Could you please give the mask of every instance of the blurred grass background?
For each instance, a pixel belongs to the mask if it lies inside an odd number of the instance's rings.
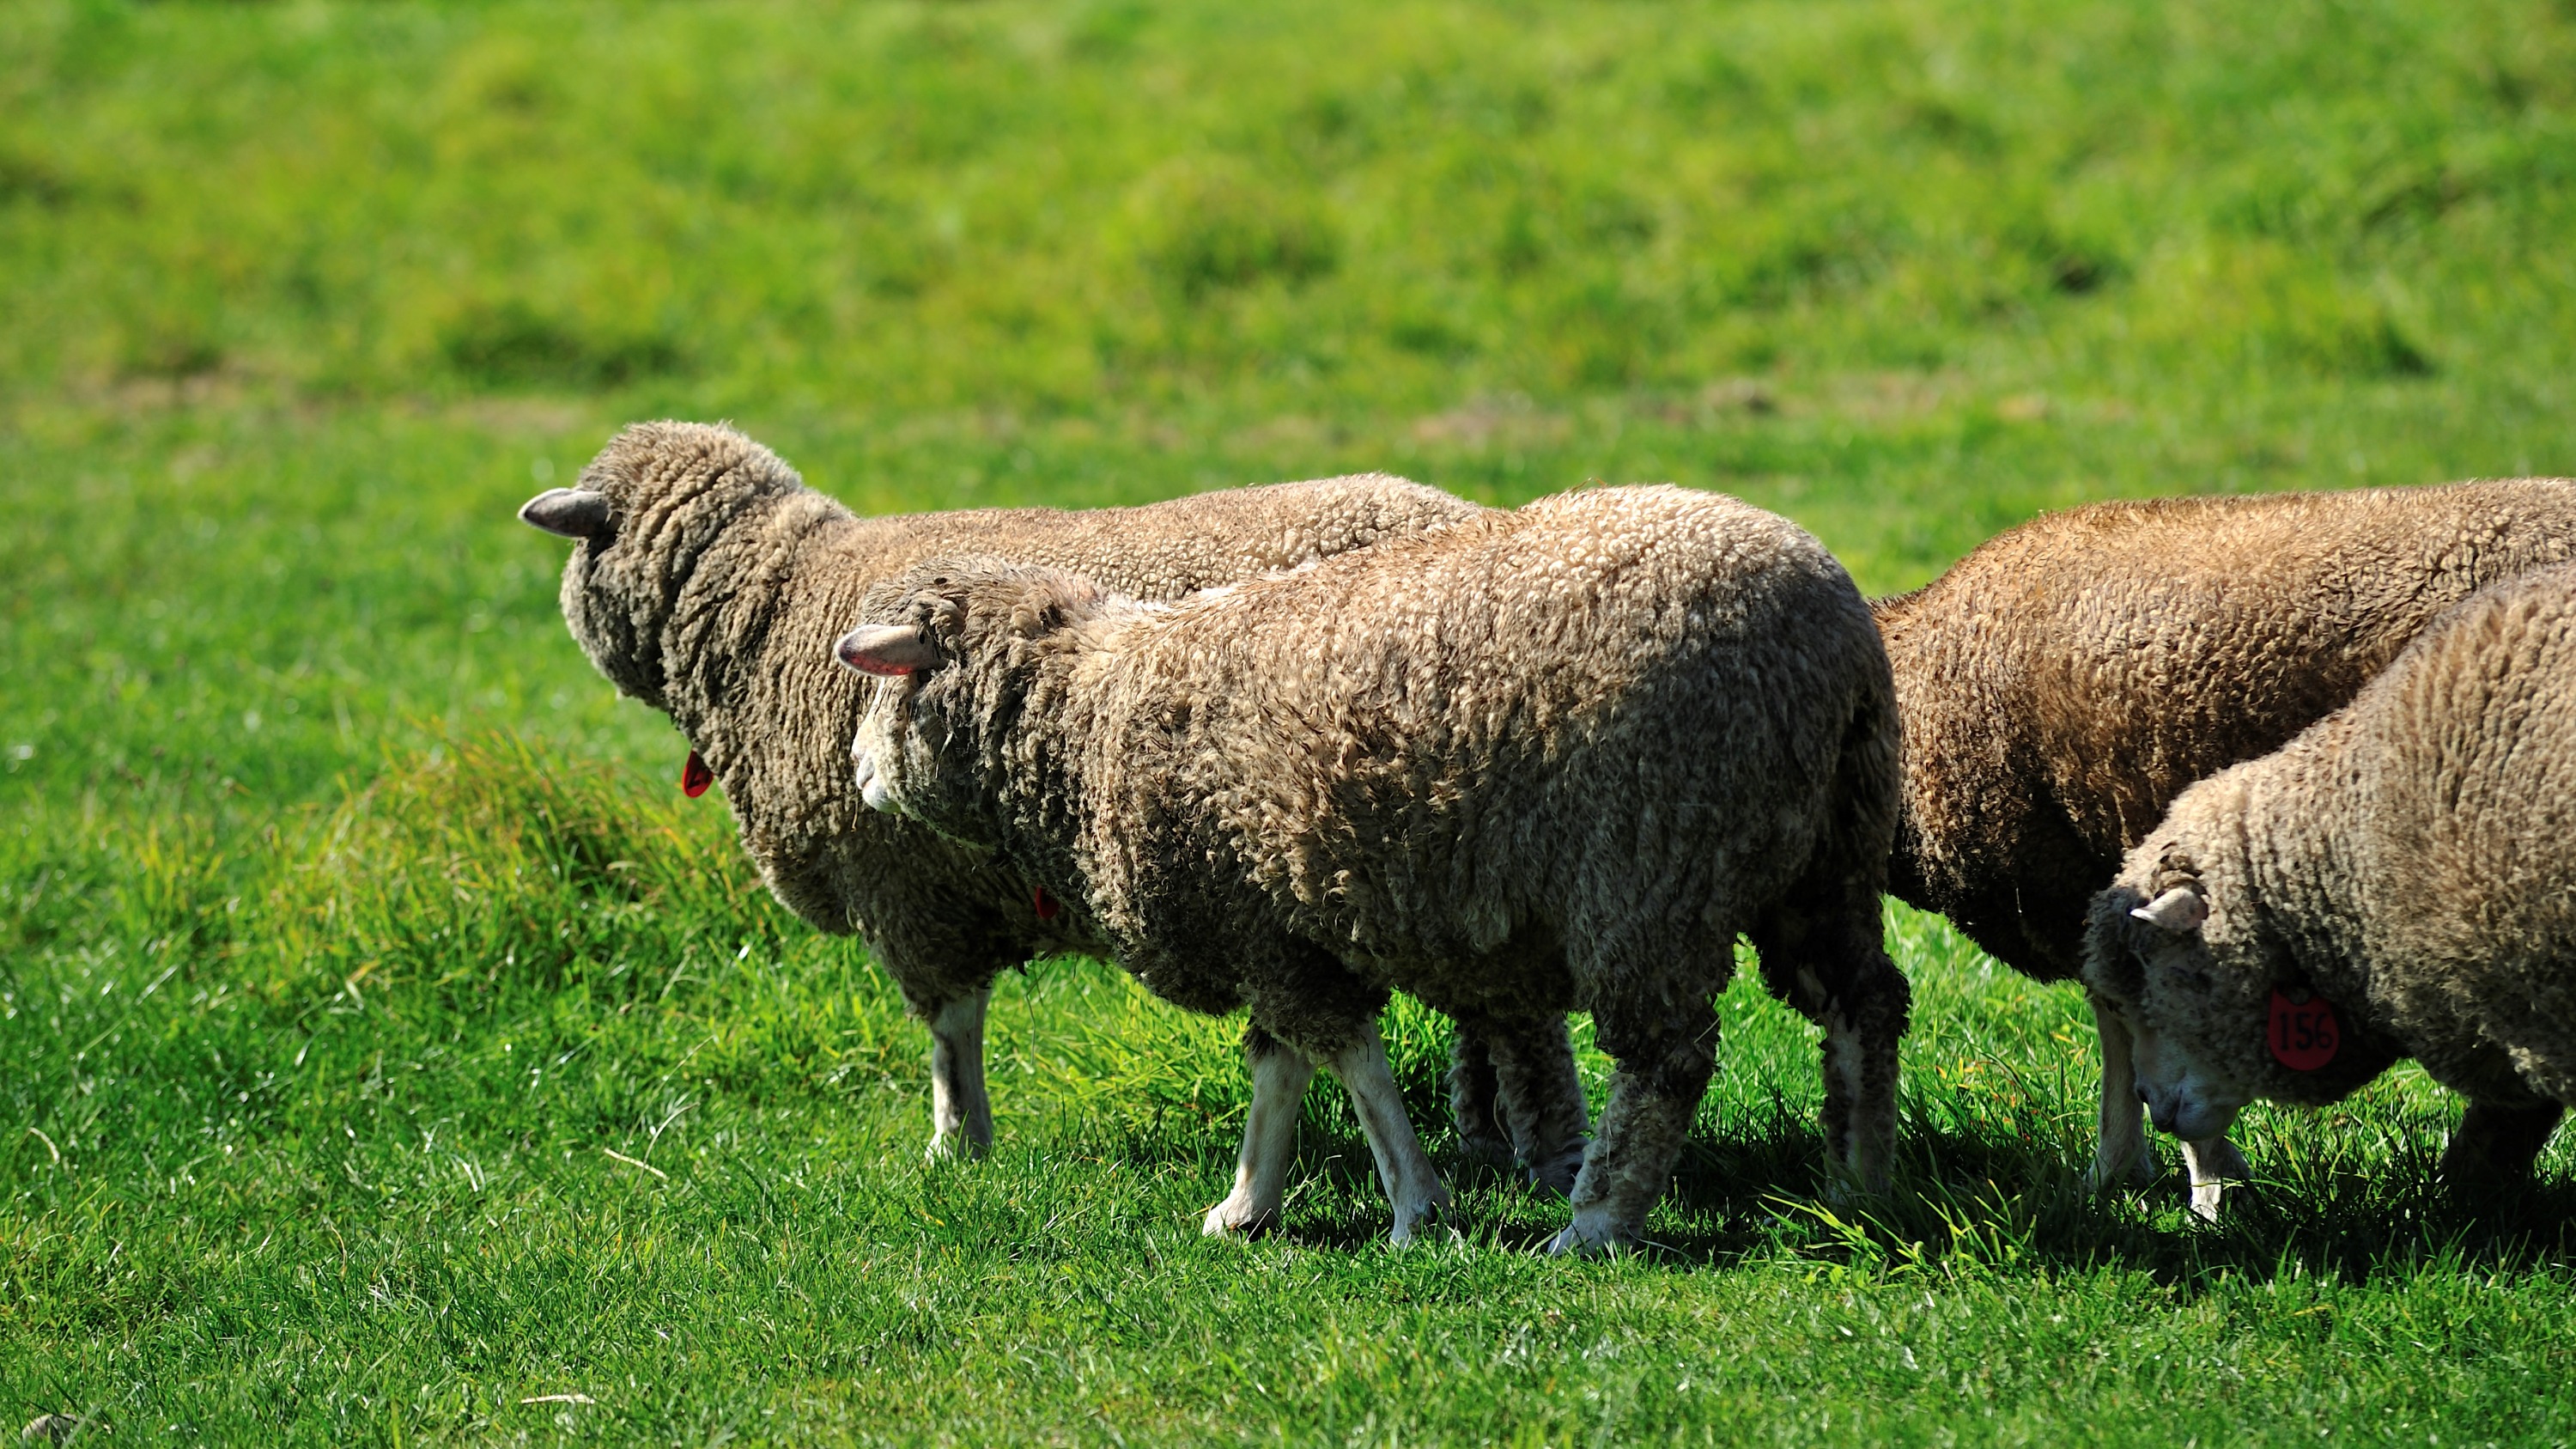
[[[1921,1007],[1907,1051],[1907,1190],[1872,1209],[1817,1209],[1810,1037],[1756,991],[1730,992],[1723,1072],[1649,1256],[1608,1266],[1532,1261],[1559,1209],[1504,1182],[1465,1174],[1461,1246],[1392,1256],[1346,1113],[1316,1093],[1285,1242],[1203,1245],[1192,1211],[1221,1193],[1242,1101],[1231,1026],[1163,1011],[1102,966],[1061,962],[1006,984],[994,1018],[1001,1152],[979,1168],[924,1168],[924,1042],[858,949],[804,932],[760,895],[715,804],[672,792],[682,745],[657,715],[614,700],[563,634],[552,596],[562,550],[510,516],[637,416],[730,417],[860,509],[1138,501],[1206,487],[1380,467],[1503,504],[1599,478],[1721,488],[1805,522],[1876,592],[1916,585],[2000,526],[2089,497],[2576,472],[2576,6],[2559,0],[2128,6],[2071,0],[1509,4],[198,3],[0,0],[0,1073],[0,1412],[92,1414],[126,1440],[294,1441],[1687,1440],[2563,1442],[2576,1432],[2568,1145],[2527,1201],[2450,1203],[2428,1170],[2457,1105],[2407,1071],[2332,1114],[2256,1113],[2247,1145],[2270,1181],[2217,1229],[2190,1224],[2172,1192],[2083,1200],[2092,1049],[2079,1000],[1999,971],[1930,919],[1890,912]],[[1421,1119],[1436,1122],[1440,1023],[1399,1008],[1391,1038]]]

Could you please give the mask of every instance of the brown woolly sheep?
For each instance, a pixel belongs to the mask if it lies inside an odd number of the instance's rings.
[[[1905,793],[1889,889],[1910,904],[1943,914],[1990,954],[2042,982],[2075,977],[2087,904],[2177,793],[2218,769],[2268,752],[2349,699],[2440,612],[2487,584],[2576,556],[2576,486],[2564,480],[2511,480],[2419,488],[2099,504],[2041,518],[1991,539],[1927,588],[1873,604],[1892,664],[1905,731]],[[2153,1177],[2131,1078],[2130,1043],[2116,1021],[2098,1013],[2104,1062],[2096,1184]],[[2221,1179],[2243,1176],[2243,1160],[2225,1140],[2185,1141],[2196,1211],[2214,1214]]]
[[[1318,1061],[1330,1064],[1357,1106],[1404,1241],[1445,1196],[1406,1119],[1375,1026],[1391,988],[1467,1021],[1518,1023],[1504,1038],[1545,1041],[1568,1009],[1588,1009],[1616,1066],[1599,1133],[1584,1156],[1558,1252],[1632,1241],[1667,1180],[1714,1064],[1714,996],[1731,975],[1739,932],[1758,946],[1767,985],[1825,1028],[1826,1128],[1839,1165],[1869,1187],[1884,1186],[1908,987],[1882,950],[1878,897],[1895,810],[1897,735],[1888,669],[1864,603],[1832,555],[1789,521],[1719,496],[1654,486],[1574,492],[1166,605],[1137,604],[1066,573],[970,557],[922,564],[878,592],[839,652],[853,668],[887,677],[852,748],[867,798],[1008,859],[1097,926],[1130,971],[1167,1000],[1210,1013],[1250,1006],[1246,1053],[1255,1088],[1234,1191],[1207,1214],[1209,1232],[1261,1226],[1278,1214],[1297,1102]]]
[[[1149,506],[1076,512],[1031,508],[864,519],[810,488],[777,456],[729,427],[651,421],[621,431],[569,489],[553,489],[524,505],[523,520],[579,542],[565,570],[560,602],[574,638],[617,689],[669,714],[725,789],[744,844],[777,899],[823,931],[860,934],[933,1034],[933,1152],[984,1152],[992,1135],[981,1057],[986,1003],[996,974],[1041,954],[1091,946],[1024,878],[927,830],[865,808],[850,777],[846,749],[864,702],[862,684],[832,662],[831,649],[871,585],[928,556],[974,550],[1088,570],[1132,594],[1165,598],[1476,516],[1479,507],[1418,484],[1372,475],[1210,493]]]
[[[2434,623],[2351,702],[2277,751],[2187,789],[2091,907],[2083,978],[2130,1034],[2139,1090],[2160,1129],[2203,1138],[2224,1133],[2241,1107],[2258,1096],[2313,1106],[2340,1100],[2403,1054],[2470,1102],[2442,1166],[2453,1182],[2526,1172],[2576,1091],[2576,566],[2549,569],[2487,589]]]

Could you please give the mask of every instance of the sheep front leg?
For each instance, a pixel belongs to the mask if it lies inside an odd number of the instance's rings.
[[[989,1152],[994,1135],[983,1067],[983,1043],[990,989],[984,988],[940,1006],[931,1019],[933,1136],[927,1155],[934,1159],[955,1156],[980,1159]]]
[[[2456,1189],[2513,1184],[2528,1175],[2567,1108],[2551,1100],[2525,1105],[2472,1101],[2441,1159],[2439,1171],[2445,1183]]]
[[[1295,1129],[1304,1093],[1316,1069],[1305,1055],[1256,1026],[1246,1030],[1245,1057],[1253,1088],[1233,1191],[1205,1214],[1202,1233],[1263,1232],[1276,1226],[1284,1198],[1285,1182],[1294,1154]]]
[[[2103,1192],[2123,1183],[2142,1188],[2153,1183],[2156,1173],[2155,1160],[2144,1131],[2144,1111],[2135,1080],[2131,1035],[2125,1021],[2097,998],[2091,1002],[2102,1059],[2097,1154],[2084,1182],[2088,1192]]]
[[[1401,1246],[1412,1241],[1421,1227],[1452,1200],[1422,1148],[1398,1090],[1375,1022],[1368,1022],[1353,1042],[1331,1056],[1332,1069],[1347,1091],[1372,1152],[1376,1167],[1393,1212],[1392,1243]]]
[[[1469,1160],[1504,1167],[1513,1161],[1514,1149],[1503,1118],[1498,1084],[1489,1035],[1476,1020],[1457,1018],[1452,1044],[1452,1063],[1446,1078],[1454,1127],[1459,1136],[1462,1151]]]
[[[1570,1193],[1588,1146],[1588,1109],[1562,1014],[1483,1019],[1479,1025],[1495,1082],[1494,1114],[1509,1135],[1511,1151],[1534,1183],[1561,1195]]]
[[[2206,1221],[2217,1221],[2224,1187],[2230,1183],[2243,1183],[2251,1177],[2250,1165],[2227,1138],[2219,1137],[2183,1142],[2182,1148],[2190,1183],[2190,1211]]]
[[[1549,1246],[1552,1254],[1597,1252],[1636,1242],[1649,1209],[1664,1192],[1713,1071],[1717,1020],[1704,1002],[1676,1019],[1596,1012],[1596,1038],[1615,1059],[1608,1101],[1571,1194],[1573,1221]]]

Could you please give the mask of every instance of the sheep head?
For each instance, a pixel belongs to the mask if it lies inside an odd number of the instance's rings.
[[[2097,1010],[2115,1014],[2130,1031],[2138,1092],[2157,1128],[2192,1142],[2223,1135],[2240,1110],[2266,1085],[2254,1067],[2263,1050],[2269,982],[2227,964],[2212,935],[2224,938],[2231,923],[2213,911],[2210,896],[2182,851],[2150,845],[2093,902],[2085,936],[2083,976]]]
[[[1110,596],[1089,580],[1057,570],[1022,566],[990,557],[927,562],[870,591],[863,608],[865,621],[841,638],[834,652],[844,666],[879,681],[852,743],[853,771],[868,806],[913,817],[972,844],[998,845],[1000,795],[1014,786],[994,775],[1004,758],[1018,758],[1001,736],[1025,724],[1024,709],[1038,663],[1062,645],[1068,626],[1095,614]]]

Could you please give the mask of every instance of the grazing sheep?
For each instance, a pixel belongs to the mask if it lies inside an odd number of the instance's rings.
[[[2277,751],[2187,789],[2092,905],[2085,943],[2084,980],[2131,1034],[2139,1089],[2158,1127],[2190,1138],[2219,1136],[2255,1097],[2319,1106],[2341,1099],[2405,1055],[2471,1104],[2442,1164],[2454,1183],[2526,1172],[2576,1091],[2576,566],[2551,569],[2489,588],[2438,620],[2354,700]]]
[[[1390,989],[1562,1053],[1562,1013],[1587,1008],[1617,1069],[1557,1251],[1631,1241],[1663,1189],[1714,1064],[1714,995],[1730,978],[1738,933],[1752,937],[1769,987],[1825,1028],[1826,1130],[1839,1163],[1864,1185],[1884,1185],[1908,987],[1883,952],[1878,902],[1897,791],[1896,722],[1885,658],[1861,597],[1824,547],[1786,520],[1717,496],[1657,486],[1580,491],[1166,605],[1138,604],[1066,573],[970,557],[922,564],[880,591],[839,652],[853,668],[887,677],[852,750],[869,801],[996,851],[1097,926],[1126,966],[1162,997],[1204,1012],[1250,1007],[1247,1058],[1255,1088],[1234,1191],[1207,1215],[1209,1232],[1261,1226],[1278,1214],[1298,1096],[1321,1060],[1349,1090],[1391,1201],[1400,1242],[1446,1197],[1405,1119],[1375,1026]]]
[[[1943,914],[1992,955],[2042,982],[2075,977],[2087,903],[2175,796],[2200,777],[2271,750],[2349,699],[2440,611],[2490,583],[2576,556],[2576,486],[2564,480],[2522,480],[2345,492],[2100,504],[2042,518],[1992,539],[1927,588],[1875,603],[1905,722],[1905,793],[1889,888],[1911,904]],[[2099,1014],[2104,1066],[2096,1183],[2151,1180],[2153,1164],[2130,1081],[2130,1044],[2116,1021]],[[2244,1161],[2225,1140],[2185,1141],[2196,1211],[2214,1215],[2222,1179],[2243,1176]]]
[[[846,748],[864,702],[862,684],[832,662],[831,649],[870,585],[927,556],[973,550],[1083,569],[1138,596],[1171,596],[1473,517],[1482,509],[1433,489],[1376,474],[1214,493],[1143,507],[1074,512],[1018,508],[865,519],[807,487],[779,457],[728,427],[653,421],[624,429],[570,487],[533,498],[520,515],[534,526],[582,541],[566,567],[560,601],[574,638],[617,689],[669,714],[726,789],[744,844],[779,901],[826,932],[859,932],[933,1034],[933,1152],[984,1152],[992,1136],[981,1058],[986,1001],[995,975],[1036,955],[1090,945],[1027,881],[931,832],[864,808],[849,774]]]

